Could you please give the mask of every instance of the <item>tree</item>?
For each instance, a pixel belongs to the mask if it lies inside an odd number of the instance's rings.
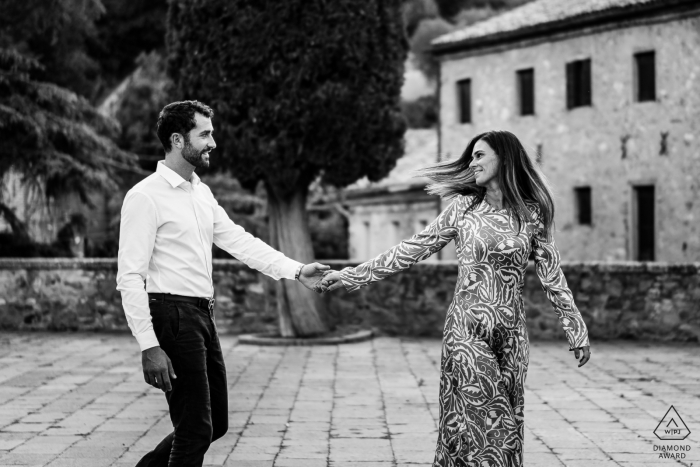
[[[116,122],[101,115],[85,99],[68,90],[53,84],[36,81],[33,77],[33,73],[41,74],[43,70],[40,63],[23,55],[16,50],[0,48],[0,138],[3,142],[3,149],[0,153],[0,179],[10,170],[22,175],[27,183],[31,182],[39,187],[47,198],[56,197],[66,193],[77,193],[83,202],[89,203],[89,193],[93,190],[116,189],[116,180],[120,169],[133,170],[135,157],[119,149],[111,139],[116,136],[118,128]],[[22,240],[29,238],[26,230],[8,207],[0,203],[0,212],[11,224],[14,234]]]
[[[405,124],[399,106],[403,69],[407,46],[401,21],[401,0],[334,0],[289,0],[282,2],[270,0],[185,0],[171,2],[168,21],[169,70],[178,87],[179,97],[202,100],[214,108],[219,148],[219,166],[234,173],[244,187],[254,187],[257,182],[263,181],[267,191],[272,243],[287,255],[303,262],[311,262],[313,254],[307,221],[306,203],[309,184],[319,176],[327,184],[345,186],[366,175],[374,182],[386,176],[402,153]],[[281,335],[307,336],[327,331],[318,297],[291,281],[279,281],[277,297]]]
[[[152,61],[165,51],[166,20],[168,7],[168,0],[102,0],[105,12],[95,23],[98,40],[91,42],[88,51],[100,66],[101,72],[100,79],[94,83],[96,96],[101,96],[111,91],[121,81],[132,73],[137,66],[144,67],[143,60]],[[146,120],[150,129],[154,121]]]
[[[88,53],[88,47],[96,41],[95,21],[104,13],[104,6],[100,0],[67,0],[55,1],[35,0],[3,1],[0,14],[0,47],[12,48],[26,56],[40,62],[42,66],[33,69],[33,78],[39,81],[51,82],[89,98],[94,88],[93,84],[99,76],[99,63]]]

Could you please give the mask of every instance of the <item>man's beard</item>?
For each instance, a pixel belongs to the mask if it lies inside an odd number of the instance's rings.
[[[196,168],[208,168],[210,164],[209,161],[204,159],[203,155],[211,150],[209,147],[201,151],[196,151],[189,141],[185,141],[185,145],[182,151],[182,155],[185,160]]]

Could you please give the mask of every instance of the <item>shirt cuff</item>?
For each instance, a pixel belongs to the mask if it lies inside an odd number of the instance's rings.
[[[156,347],[160,345],[154,331],[152,329],[139,335],[135,336],[142,352],[150,348]]]
[[[287,257],[280,269],[280,276],[285,279],[294,280],[296,272],[299,267],[303,267],[303,263],[293,260]]]

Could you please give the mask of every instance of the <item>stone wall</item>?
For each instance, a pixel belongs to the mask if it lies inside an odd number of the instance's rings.
[[[553,186],[557,208],[557,242],[565,260],[619,260],[636,259],[635,239],[634,186],[655,185],[655,214],[656,260],[671,262],[700,261],[700,182],[700,85],[700,18],[695,15],[672,15],[608,27],[596,27],[514,43],[490,49],[478,48],[441,57],[440,112],[442,153],[449,158],[459,157],[472,137],[482,132],[495,129],[509,130],[517,135],[533,155],[540,149],[542,169]],[[566,109],[566,63],[581,59],[591,59],[592,105]],[[655,50],[656,101],[635,102],[635,53]],[[534,68],[535,84],[535,115],[519,115],[516,71]],[[574,187],[591,187],[593,225],[580,225],[576,218]],[[471,78],[472,123],[460,124],[456,82]]]
[[[700,336],[700,263],[674,264],[648,263],[587,263],[564,263],[563,268],[593,338],[637,338],[680,341],[697,340]],[[0,259],[0,328],[7,330],[127,330],[119,294],[115,289],[116,259]],[[457,276],[457,267],[455,262],[420,263],[407,271],[352,294],[340,291],[325,295],[330,324],[352,327],[371,327],[382,333],[409,336],[441,336],[445,312],[451,299]],[[277,325],[273,281],[233,260],[215,260],[214,275],[217,294],[217,321],[223,333],[274,331]],[[545,297],[533,268],[527,272],[524,295],[531,338],[564,338],[552,309]],[[331,260],[332,268],[343,268],[347,263]]]

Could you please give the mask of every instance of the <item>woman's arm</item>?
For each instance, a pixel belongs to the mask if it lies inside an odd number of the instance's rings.
[[[439,251],[453,239],[457,236],[456,218],[463,205],[459,196],[430,224],[421,232],[382,253],[373,259],[361,264],[354,268],[345,268],[340,273],[339,278],[348,291],[353,291],[366,286],[373,282],[381,280],[408,268],[414,264],[427,258]]]
[[[533,237],[532,243],[535,259],[537,276],[539,276],[544,292],[552,305],[566,334],[571,350],[589,346],[588,331],[580,313],[574,302],[573,296],[561,269],[559,252],[553,239],[549,242],[543,232],[542,224]]]

